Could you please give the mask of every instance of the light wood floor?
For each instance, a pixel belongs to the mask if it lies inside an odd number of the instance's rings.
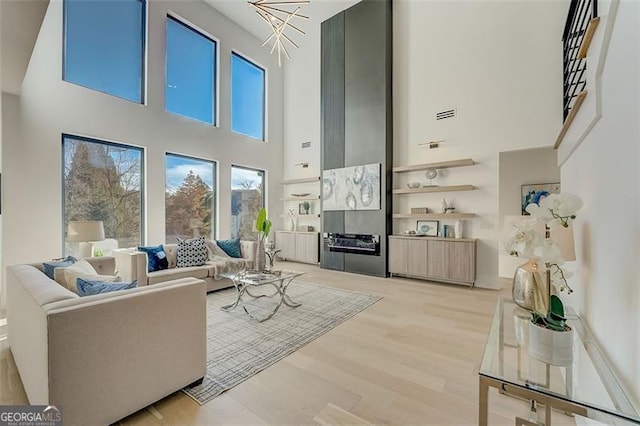
[[[501,292],[398,278],[384,279],[324,270],[310,265],[282,262],[281,267],[306,271],[305,281],[382,296],[382,300],[279,362],[204,405],[200,406],[180,391],[120,421],[126,425],[254,424],[397,424],[466,425],[477,424],[478,384],[477,374],[496,300],[502,295],[508,295],[507,286]],[[27,401],[6,340],[6,332],[0,323],[0,404],[21,404]],[[490,424],[514,424],[514,415],[526,417],[529,406],[524,402],[492,391],[490,395]],[[575,424],[571,418],[554,412],[554,424]]]

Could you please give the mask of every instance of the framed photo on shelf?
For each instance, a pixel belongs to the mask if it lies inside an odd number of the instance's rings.
[[[538,203],[541,198],[550,194],[560,194],[560,183],[531,184],[521,185],[521,215],[529,215],[525,208],[531,203]]]
[[[438,237],[439,221],[429,220],[418,220],[417,223],[416,230],[417,234]]]

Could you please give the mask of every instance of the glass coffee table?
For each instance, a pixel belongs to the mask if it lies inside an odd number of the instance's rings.
[[[504,394],[519,397],[529,401],[531,412],[528,419],[516,417],[515,425],[551,425],[551,408],[597,420],[606,424],[635,425],[640,424],[640,415],[614,375],[592,335],[572,309],[567,309],[568,324],[574,331],[573,359],[570,364],[558,366],[534,358],[528,351],[528,326],[531,314],[519,307],[510,299],[500,299],[497,303],[479,373],[479,426],[486,426],[488,422],[489,387],[494,387]],[[541,415],[543,410],[539,410],[538,404],[544,405],[544,419]]]
[[[221,307],[222,310],[229,311],[234,309],[241,305],[245,312],[252,318],[260,322],[270,319],[279,309],[283,303],[288,306],[294,308],[301,306],[301,304],[294,301],[286,294],[289,285],[297,278],[305,274],[304,272],[299,272],[287,270],[275,271],[268,272],[264,271],[255,271],[247,270],[239,272],[221,274],[221,276],[230,279],[233,283],[237,291],[237,297],[234,303]],[[244,297],[246,295],[252,299],[271,298],[279,298],[278,302],[272,310],[265,316],[261,318],[254,315],[247,308]],[[259,294],[257,293],[262,287],[267,287],[267,290],[273,290],[273,293],[263,291]]]

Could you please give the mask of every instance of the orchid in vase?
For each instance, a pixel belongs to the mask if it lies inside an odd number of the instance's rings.
[[[536,324],[552,330],[563,331],[568,329],[565,323],[564,307],[560,299],[552,292],[552,288],[569,293],[573,291],[566,280],[571,277],[572,273],[564,268],[565,259],[560,246],[553,235],[560,235],[567,230],[572,222],[576,217],[576,213],[582,206],[582,202],[577,196],[567,193],[562,194],[552,194],[539,199],[537,203],[531,203],[525,208],[532,218],[512,225],[505,240],[505,248],[510,255],[521,257],[529,257],[531,262],[535,262],[534,269],[546,272],[546,289],[540,289],[533,311],[532,322]]]

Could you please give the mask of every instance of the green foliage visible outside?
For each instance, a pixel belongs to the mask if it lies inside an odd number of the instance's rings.
[[[190,171],[181,184],[173,193],[167,190],[165,195],[166,211],[166,238],[168,243],[174,243],[176,235],[182,238],[202,235],[208,237],[212,235],[212,210],[214,194],[210,187],[206,184],[202,178]]]

